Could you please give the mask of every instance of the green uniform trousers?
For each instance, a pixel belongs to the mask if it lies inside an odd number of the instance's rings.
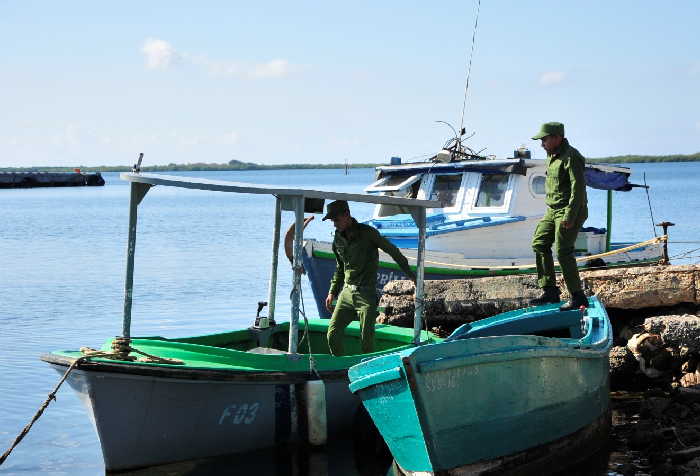
[[[376,290],[372,288],[363,288],[353,289],[349,287],[344,287],[338,297],[328,328],[327,335],[329,347],[332,355],[337,356],[344,355],[343,336],[344,329],[354,320],[359,318],[361,331],[362,353],[373,353],[374,347],[375,321],[378,314],[377,309],[377,299]]]
[[[542,288],[549,286],[556,286],[555,270],[552,253],[553,244],[564,280],[570,294],[582,290],[581,283],[575,259],[575,243],[578,232],[587,218],[587,211],[584,210],[570,228],[566,229],[560,224],[565,215],[565,210],[547,208],[546,213],[537,226],[532,239],[532,246],[535,253],[538,276],[538,285]]]

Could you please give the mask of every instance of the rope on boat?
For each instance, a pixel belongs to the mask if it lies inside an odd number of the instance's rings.
[[[80,351],[83,355],[74,360],[63,375],[53,390],[48,394],[47,398],[27,425],[22,430],[16,438],[12,445],[0,457],[0,467],[14,450],[28,433],[34,424],[42,415],[45,410],[51,402],[56,400],[56,394],[71,372],[81,364],[95,357],[125,361],[134,361],[138,358],[128,355],[133,352],[145,356],[137,360],[142,362],[181,365],[185,362],[178,359],[160,357],[146,353],[130,346],[130,339],[123,337],[116,337],[112,343],[113,352],[101,351],[87,347],[81,347]]]
[[[309,334],[309,324],[308,319],[305,313],[305,307],[303,297],[303,292],[300,286],[299,292],[301,307],[299,311],[303,318],[305,322],[304,331],[302,338],[299,343],[301,345],[304,341],[306,339],[308,351],[309,363],[309,369],[310,373],[314,374],[318,379],[322,379],[316,367],[316,363],[315,359],[312,354],[310,339]],[[293,289],[290,295],[292,294],[296,291]]]
[[[121,337],[116,337],[113,341],[111,345],[113,352],[102,351],[86,347],[81,347],[80,350],[85,357],[96,357],[115,360],[130,361],[138,360],[140,362],[179,365],[184,365],[184,361],[179,359],[160,357],[142,351],[131,346],[129,338]],[[145,356],[138,359],[134,356],[129,355],[131,352]]]
[[[584,256],[576,258],[576,262],[583,262],[599,258],[602,258],[624,253],[638,248],[661,243],[668,241],[668,235],[663,235],[639,243],[622,248],[592,255]],[[436,265],[446,266],[454,268],[484,270],[507,270],[530,269],[535,268],[537,264],[533,264],[514,266],[486,266],[464,265],[427,260],[424,260],[426,264],[430,263]],[[417,260],[417,258],[411,256],[407,256],[408,259]],[[559,264],[556,260],[554,264]]]

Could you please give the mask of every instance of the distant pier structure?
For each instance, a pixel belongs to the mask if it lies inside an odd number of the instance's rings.
[[[80,186],[102,186],[106,183],[99,172],[91,173],[84,173],[77,170],[74,172],[0,172],[0,189],[9,188],[59,187]]]

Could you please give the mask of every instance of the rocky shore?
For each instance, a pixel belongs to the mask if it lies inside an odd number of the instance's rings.
[[[580,272],[586,295],[597,295],[606,307],[612,323],[615,340],[610,356],[611,404],[613,415],[608,474],[637,475],[700,475],[700,349],[700,265],[654,266]],[[460,325],[503,312],[524,307],[539,294],[535,277],[530,274],[462,280],[427,281],[425,286],[424,317],[428,327],[439,335],[447,335]],[[387,284],[379,305],[384,309],[377,322],[406,326],[412,326],[414,308],[412,283],[408,281],[395,281]]]

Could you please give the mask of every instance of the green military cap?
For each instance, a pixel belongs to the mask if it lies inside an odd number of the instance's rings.
[[[559,122],[548,122],[541,125],[540,131],[536,135],[531,138],[534,140],[538,140],[550,135],[555,135],[559,136],[564,137],[564,125]]]
[[[321,219],[324,221],[328,219],[333,219],[340,215],[347,212],[349,213],[349,207],[347,201],[343,200],[339,200],[331,202],[327,205],[327,211],[326,215]]]

